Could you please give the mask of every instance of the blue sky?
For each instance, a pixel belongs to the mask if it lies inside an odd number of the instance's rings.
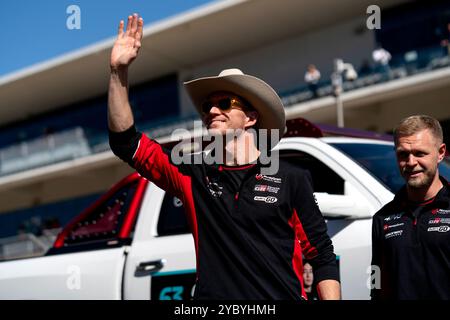
[[[0,76],[10,73],[29,66],[108,38],[116,34],[118,24],[121,19],[126,21],[127,15],[136,12],[143,16],[146,25],[213,1],[211,0],[45,0],[33,1],[13,0],[11,1],[0,1],[0,27],[2,31],[0,57]],[[66,22],[70,15],[65,10],[71,5],[77,5],[80,9],[81,29],[68,30]]]

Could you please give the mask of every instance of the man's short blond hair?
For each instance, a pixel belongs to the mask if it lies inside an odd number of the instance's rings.
[[[438,146],[443,143],[443,131],[439,121],[432,117],[425,115],[415,115],[402,119],[394,130],[394,140],[397,145],[398,138],[406,136],[410,136],[427,129],[431,132],[433,136],[436,140]]]

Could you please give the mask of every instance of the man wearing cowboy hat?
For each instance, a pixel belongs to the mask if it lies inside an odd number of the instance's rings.
[[[185,83],[186,88],[205,125],[210,133],[221,136],[233,133],[232,139],[227,139],[222,151],[226,155],[225,159],[218,159],[212,164],[174,164],[171,153],[143,134],[136,131],[127,93],[127,68],[137,55],[141,44],[143,20],[136,15],[129,16],[126,31],[122,20],[119,27],[119,34],[111,53],[111,72],[108,105],[108,118],[111,148],[115,154],[157,185],[180,199],[183,203],[195,243],[197,262],[197,283],[194,295],[196,299],[305,299],[302,274],[302,256],[306,257],[313,265],[321,299],[340,299],[340,290],[336,260],[324,220],[315,202],[308,173],[280,159],[277,172],[270,175],[261,173],[264,166],[260,160],[260,151],[256,145],[259,134],[254,135],[250,131],[254,128],[267,130],[271,141],[274,136],[281,136],[285,127],[284,107],[275,91],[266,83],[237,69],[224,70],[216,77],[201,78]]]

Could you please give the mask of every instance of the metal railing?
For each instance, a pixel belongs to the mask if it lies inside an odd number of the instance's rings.
[[[0,261],[42,256],[51,248],[58,234],[61,230],[61,228],[57,228],[53,229],[49,229],[43,230],[43,234],[39,237],[31,233],[19,234],[20,235],[3,238],[0,238]]]
[[[145,123],[138,124],[138,130],[147,133],[151,137],[155,139],[163,137],[168,136],[176,129],[184,129],[189,130],[193,128],[194,124],[194,120],[201,120],[197,114],[192,114],[185,116],[174,116],[159,120]],[[107,131],[103,134],[98,134],[94,136],[89,136],[89,141],[91,145],[92,153],[104,152],[110,150]]]
[[[81,127],[77,127],[66,131],[49,135],[0,149],[0,175],[5,175],[30,169],[43,166],[48,164],[77,158],[91,154],[89,144]]]
[[[371,72],[363,75],[352,81],[346,81],[342,84],[344,91],[348,91],[409,76],[441,68],[450,66],[450,56],[442,56],[443,48],[434,46],[435,47],[422,48],[394,56],[390,68],[389,75],[375,69]],[[315,98],[313,94],[306,84],[303,84],[278,93],[286,107],[311,100]],[[321,80],[318,85],[317,94],[318,98],[333,95],[333,88],[331,80]]]

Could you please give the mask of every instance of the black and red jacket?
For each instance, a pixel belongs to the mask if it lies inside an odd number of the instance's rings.
[[[406,186],[395,196],[394,200],[387,204],[373,216],[372,245],[372,266],[379,266],[381,273],[380,288],[374,287],[371,293],[372,299],[398,300],[427,299],[450,299],[450,188],[448,182],[441,177],[442,182],[444,186],[434,198],[422,203],[413,203],[407,200]],[[375,277],[372,284],[376,284]]]
[[[331,241],[327,234],[326,224],[315,201],[308,173],[281,160],[277,174],[270,176],[260,175],[261,164],[257,163],[244,166],[230,167],[221,165],[191,164],[174,165],[171,160],[170,153],[145,135],[138,133],[133,127],[122,133],[110,133],[110,144],[114,153],[130,164],[141,174],[163,189],[178,197],[183,202],[195,241],[197,261],[197,281],[195,299],[303,299],[306,295],[303,289],[302,266],[302,254],[310,261],[314,269],[316,283],[326,279],[338,279],[336,259]]]

